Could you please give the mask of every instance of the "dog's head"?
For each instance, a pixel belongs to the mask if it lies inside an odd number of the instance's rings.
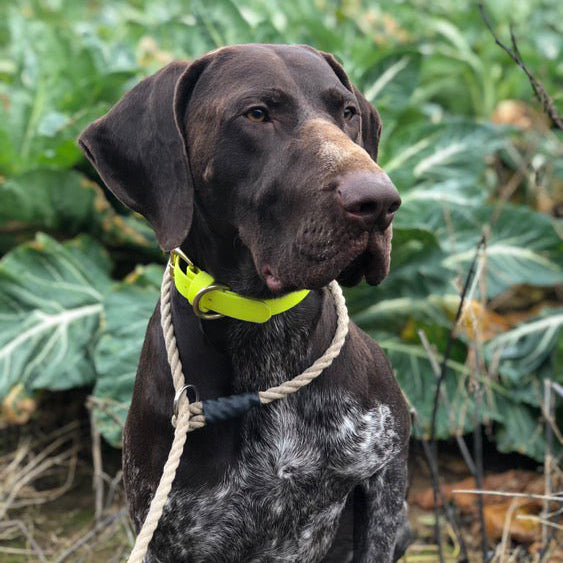
[[[250,295],[320,287],[335,278],[345,285],[357,284],[364,276],[369,284],[379,284],[389,271],[392,219],[401,202],[396,188],[376,163],[381,124],[378,113],[352,85],[341,66],[331,56],[307,47],[249,45],[223,48],[188,64],[173,63],[135,87],[106,115],[88,127],[78,141],[106,184],[127,206],[147,217],[165,251],[181,245],[194,261],[232,289]]]

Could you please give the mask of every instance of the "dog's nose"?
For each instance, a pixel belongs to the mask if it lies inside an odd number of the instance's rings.
[[[355,172],[347,173],[339,179],[336,190],[337,199],[344,211],[347,218],[366,230],[378,229],[382,231],[386,229],[392,221],[395,213],[401,205],[401,199],[396,188],[387,175],[383,172],[375,173],[367,172]]]

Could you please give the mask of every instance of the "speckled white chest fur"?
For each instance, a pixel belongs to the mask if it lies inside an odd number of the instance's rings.
[[[156,534],[154,553],[167,555],[153,561],[198,563],[207,562],[287,562],[312,563],[320,560],[330,547],[347,497],[355,484],[373,475],[398,453],[400,445],[391,411],[387,405],[380,404],[369,410],[363,409],[351,399],[323,397],[323,411],[315,410],[315,404],[305,404],[301,394],[249,414],[243,432],[252,431],[253,440],[242,440],[243,448],[239,457],[226,473],[220,485],[196,494],[181,491],[173,492],[165,509],[166,537]]]

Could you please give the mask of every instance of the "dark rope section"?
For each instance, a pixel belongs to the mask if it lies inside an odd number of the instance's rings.
[[[205,422],[208,424],[225,421],[242,416],[252,408],[261,404],[260,398],[258,392],[251,392],[203,401],[203,409],[205,417]]]

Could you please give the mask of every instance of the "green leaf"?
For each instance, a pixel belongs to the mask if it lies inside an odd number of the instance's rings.
[[[406,201],[413,196],[408,192],[416,187],[423,192],[435,192],[437,188],[440,193],[446,195],[453,190],[459,195],[465,194],[482,199],[487,196],[478,184],[485,170],[486,157],[504,145],[507,131],[502,128],[458,119],[437,125],[425,123],[395,131],[386,144],[385,155],[382,166],[398,186]]]
[[[159,286],[163,268],[159,266],[140,267],[124,282],[116,286],[106,296],[103,303],[105,311],[105,330],[96,346],[94,355],[97,377],[94,393],[96,399],[94,411],[98,428],[106,440],[116,447],[120,446],[123,427],[132,396],[133,388],[143,341],[148,321],[152,314],[159,297]]]
[[[96,195],[90,182],[76,172],[64,171],[37,170],[8,180],[0,184],[0,251],[5,251],[16,243],[32,237],[36,230],[48,231],[52,233],[65,232],[72,235],[88,229],[89,225],[96,221],[94,202]]]
[[[15,385],[23,384],[27,392],[38,389],[60,390],[94,383],[95,375],[91,352],[101,326],[103,311],[102,300],[111,283],[109,276],[110,263],[102,247],[87,237],[82,237],[61,245],[45,235],[39,234],[33,242],[18,247],[4,257],[0,263],[0,397],[4,398]]]
[[[107,49],[99,42],[87,42],[72,26],[64,24],[66,17],[50,20],[48,12],[31,18],[23,10],[11,4],[6,11],[10,41],[8,57],[14,61],[17,71],[9,82],[0,85],[0,133],[1,153],[11,157],[0,159],[0,173],[11,174],[31,170],[37,167],[56,168],[69,168],[84,159],[75,141],[80,131],[89,123],[109,109],[109,103],[117,100],[125,84],[126,76],[131,77],[137,68],[133,57],[125,64],[117,49]],[[114,72],[119,72],[119,86],[110,80]]]
[[[544,429],[541,418],[537,410],[507,397],[496,396],[496,404],[499,414],[499,418],[502,422],[495,432],[496,444],[499,451],[508,453],[515,451],[540,461],[544,459],[545,448]]]
[[[378,60],[374,65],[367,69],[361,79],[361,83],[364,96],[371,102],[377,105],[380,112],[389,107],[396,113],[407,107],[411,101],[412,96],[416,89],[419,77],[421,60],[420,54],[413,49],[407,50],[396,49],[393,53]]]
[[[498,364],[498,370],[507,385],[517,387],[522,387],[527,379],[533,376],[541,368],[545,366],[547,370],[546,376],[563,384],[563,373],[558,373],[551,367],[551,358],[563,333],[563,308],[544,312],[535,320],[523,324],[498,336],[486,345],[486,357],[490,363]]]
[[[16,176],[0,184],[0,252],[7,250],[16,244],[31,238],[36,231],[44,231],[59,236],[74,236],[80,233],[88,232],[110,246],[123,246],[138,249],[153,257],[159,256],[156,240],[152,231],[145,221],[133,215],[124,217],[116,213],[107,200],[102,189],[82,175],[73,171],[40,169]]]
[[[454,287],[453,283],[454,273],[442,264],[448,255],[441,247],[439,241],[433,233],[427,230],[412,228],[394,228],[391,268],[390,274],[378,289],[381,297],[386,299],[409,295],[413,297],[420,298],[435,294],[450,292]]]
[[[437,379],[430,362],[428,354],[422,345],[401,340],[384,333],[369,331],[376,341],[386,352],[397,375],[402,390],[411,404],[416,408],[420,430],[418,437],[429,437],[431,430],[431,418]],[[468,389],[469,371],[463,363],[450,359],[448,363],[448,371],[445,379],[436,421],[436,437],[443,440],[454,434],[463,434],[468,432],[474,427],[474,405],[471,394]],[[443,360],[441,354],[437,353],[436,358],[439,363]],[[488,412],[483,409],[482,418]]]
[[[499,209],[500,215],[497,220],[493,219],[497,208],[489,206],[482,206],[475,210],[471,221],[460,221],[452,227],[452,242],[448,243],[451,253],[442,264],[453,271],[466,271],[475,253],[475,249],[484,226],[493,221],[492,231],[485,248],[481,255],[479,267],[483,265],[487,274],[487,296],[490,300],[513,286],[528,285],[538,287],[551,287],[563,283],[563,245],[551,219],[528,208],[520,208],[506,205]],[[478,231],[477,225],[482,226]]]
[[[397,334],[404,331],[409,321],[418,321],[445,327],[450,327],[459,303],[459,298],[455,296],[430,295],[423,299],[419,299],[412,297],[401,297],[393,299],[382,299],[364,308],[359,312],[353,315],[353,319],[358,325],[367,330],[374,329],[383,330]]]

